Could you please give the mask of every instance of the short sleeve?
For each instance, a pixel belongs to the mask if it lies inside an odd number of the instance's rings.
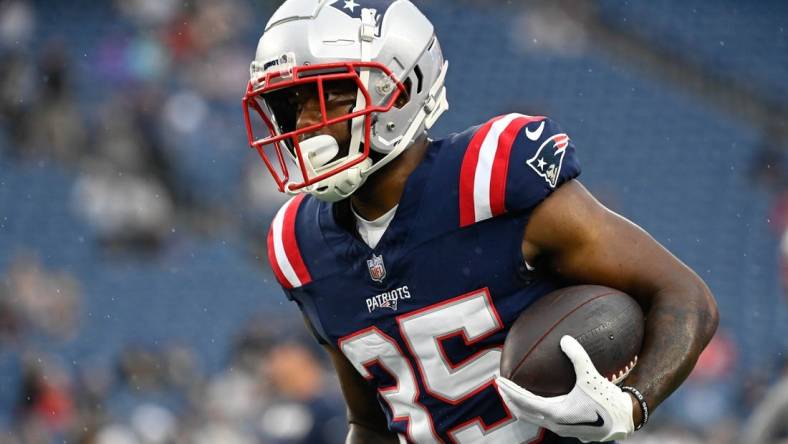
[[[505,207],[508,212],[515,212],[531,208],[539,203],[564,183],[580,175],[580,165],[576,155],[576,150],[571,139],[556,122],[548,118],[543,118],[526,124],[523,130],[518,132],[512,144],[505,182]]]
[[[284,290],[291,290],[308,284],[313,280],[305,263],[296,230],[296,220],[301,204],[306,196],[302,193],[286,202],[275,215],[267,236],[267,253],[270,265],[277,280]]]
[[[571,140],[550,118],[530,116],[515,113],[497,117],[478,127],[473,128],[467,147],[464,151],[459,176],[459,219],[461,228],[510,212],[517,212],[531,208],[540,202],[562,184],[579,175],[580,169]]]

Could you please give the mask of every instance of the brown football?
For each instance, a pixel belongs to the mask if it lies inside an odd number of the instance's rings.
[[[587,352],[598,371],[613,382],[621,381],[637,363],[637,356],[641,348],[644,330],[644,319],[642,311],[637,302],[625,293],[608,287],[589,285],[582,285],[563,288],[552,292],[539,299],[520,315],[513,325],[505,340],[501,361],[501,374],[534,393],[543,396],[554,396],[568,393],[575,384],[575,376],[572,364],[560,348],[559,341],[565,335],[570,335],[577,339]]]

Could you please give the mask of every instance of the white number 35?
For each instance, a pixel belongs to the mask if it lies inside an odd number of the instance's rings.
[[[406,355],[396,341],[376,327],[371,327],[342,338],[339,343],[341,350],[364,378],[371,379],[370,366],[377,364],[389,373],[397,382],[392,387],[379,387],[379,393],[389,406],[396,421],[407,420],[407,433],[410,440],[420,443],[442,442],[435,430],[432,418],[426,408],[419,401],[418,373],[429,395],[451,405],[458,405],[491,385],[499,371],[500,348],[483,349],[459,362],[452,362],[444,352],[443,341],[454,336],[460,336],[468,347],[503,329],[503,325],[492,303],[488,290],[485,288],[397,317],[400,333],[408,349]],[[522,443],[537,439],[541,435],[538,426],[517,421],[511,416],[501,400],[502,407],[508,415],[494,424],[484,424],[480,416],[457,425],[448,431],[449,438],[460,444],[504,442]],[[408,357],[415,361],[415,370]]]

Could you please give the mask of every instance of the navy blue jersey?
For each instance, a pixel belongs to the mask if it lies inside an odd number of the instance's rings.
[[[407,180],[396,214],[375,249],[368,247],[343,220],[350,211],[342,211],[343,203],[330,204],[302,194],[286,203],[274,219],[268,239],[269,260],[288,297],[299,305],[320,341],[339,350],[377,390],[391,430],[411,442],[506,443],[539,442],[546,433],[536,426],[514,419],[494,387],[504,338],[513,322],[532,302],[554,289],[555,284],[528,271],[520,249],[525,227],[534,208],[557,188],[580,173],[574,146],[556,124],[548,118],[509,114],[442,140],[432,141],[423,160]]]

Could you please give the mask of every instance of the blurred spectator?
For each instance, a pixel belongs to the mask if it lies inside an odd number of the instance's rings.
[[[55,339],[66,341],[72,339],[78,331],[82,301],[81,288],[75,277],[63,271],[55,272],[46,270],[34,255],[19,255],[13,261],[3,281],[5,289],[1,294],[12,311],[18,313],[30,327]]]
[[[122,382],[126,383],[133,391],[154,391],[163,388],[166,384],[166,370],[161,360],[161,355],[155,351],[145,348],[132,346],[125,349],[120,356],[119,369]]]
[[[92,441],[95,444],[141,444],[140,440],[139,440],[130,428],[122,425],[112,424],[101,429]]]
[[[28,425],[31,430],[41,427],[52,433],[62,433],[66,431],[74,418],[74,404],[68,375],[64,369],[58,365],[53,357],[29,354],[23,360],[23,380],[17,406],[17,413],[23,423]]]
[[[74,194],[75,206],[98,232],[99,239],[105,247],[122,251],[156,251],[160,246],[172,220],[173,214],[173,207],[166,190],[157,183],[133,176],[124,177],[112,174],[110,170],[97,166],[92,172],[80,178],[75,187]]]
[[[276,343],[277,339],[271,320],[266,319],[262,316],[259,315],[251,317],[245,324],[235,339],[231,353],[231,363],[233,366],[252,373],[257,373],[261,371],[266,363],[267,354]]]
[[[751,165],[750,173],[753,179],[762,186],[773,192],[782,192],[788,183],[788,173],[786,166],[785,148],[788,141],[788,128],[785,127],[785,122],[771,122],[762,129],[762,139],[759,144],[755,147],[753,159]]]
[[[194,204],[188,184],[180,186],[168,148],[161,136],[160,115],[162,96],[158,89],[149,87],[139,90],[135,96],[117,94],[102,105],[101,126],[97,136],[95,153],[83,162],[81,175],[74,189],[74,202],[77,209],[99,232],[99,237],[104,245],[112,248],[142,251],[156,251],[173,226],[177,208],[187,208]],[[187,103],[181,112],[187,115],[193,111]]]
[[[142,26],[159,25],[170,21],[180,8],[177,0],[122,0],[114,3],[122,14],[136,21]]]
[[[719,444],[734,444],[732,438],[736,433],[737,421],[735,404],[738,393],[729,382],[738,361],[738,355],[735,344],[726,330],[720,329],[700,357],[692,373],[671,399],[673,407],[677,413],[672,417],[655,416],[654,424],[650,430],[658,430],[657,434],[648,433],[648,439],[641,442],[673,442],[677,443],[712,442]],[[665,420],[668,424],[659,424],[659,420]]]
[[[337,440],[346,430],[345,414],[341,401],[327,394],[324,378],[324,371],[314,355],[307,347],[295,342],[277,345],[270,353],[266,373],[274,389],[275,401],[264,411],[260,424],[264,436],[276,443],[308,443],[313,444],[342,442]]]
[[[67,163],[73,163],[85,152],[87,145],[87,138],[82,116],[77,106],[70,77],[71,65],[66,45],[60,40],[54,39],[49,41],[40,53],[37,70],[22,52],[12,52],[3,56],[0,66],[0,110],[11,141],[11,154],[16,157],[49,156]]]
[[[774,233],[779,237],[779,275],[783,286],[784,294],[788,295],[788,190],[782,190],[778,195],[773,204],[769,217],[769,224]]]
[[[749,443],[783,443],[788,442],[788,376],[784,378],[767,391],[765,398],[757,407],[750,418],[742,434],[740,442]]]
[[[239,425],[252,422],[263,407],[269,400],[267,389],[261,382],[258,374],[253,374],[241,369],[230,368],[211,378],[205,390],[205,398],[202,402],[202,410],[207,418],[223,423]]]
[[[160,108],[161,95],[156,88],[144,88],[136,91],[134,95],[119,93],[113,95],[101,105],[99,128],[97,136],[95,153],[87,161],[99,160],[106,163],[106,168],[116,175],[131,175],[166,184],[169,192],[173,191],[171,174],[173,169],[165,147],[159,136],[157,128],[158,115],[156,111]]]
[[[694,383],[701,383],[705,382],[720,383],[726,380],[733,372],[738,361],[738,354],[736,346],[727,330],[720,328],[701,354],[688,380]]]
[[[163,358],[165,370],[165,376],[169,385],[188,392],[195,388],[199,384],[203,383],[203,376],[201,373],[198,359],[193,350],[185,346],[176,344],[173,344],[166,347],[163,351]]]
[[[36,17],[34,9],[30,6],[28,2],[23,0],[12,0],[0,2],[0,48],[14,48],[26,45],[34,34],[36,23]]]
[[[234,427],[228,424],[224,424],[220,422],[212,421],[201,424],[192,432],[188,442],[195,444],[212,444],[216,443],[235,444],[256,444],[259,442],[252,433],[242,428]]]
[[[39,152],[69,164],[76,162],[86,152],[87,140],[82,116],[76,104],[70,77],[72,65],[65,42],[53,40],[46,45],[39,58],[39,74],[42,81],[37,94],[35,106],[31,110],[27,124],[29,140],[25,141],[26,149],[34,153]]]
[[[772,191],[778,191],[785,187],[788,178],[785,169],[785,162],[784,149],[769,142],[761,145],[756,151],[752,162],[751,173],[754,180],[761,185]]]
[[[169,96],[162,109],[163,110],[162,117],[164,121],[176,134],[185,135],[191,134],[201,129],[203,124],[208,116],[208,106],[202,96],[190,91],[182,91]]]
[[[149,444],[162,444],[171,442],[176,438],[177,428],[177,419],[169,410],[162,406],[148,403],[136,407],[131,416],[131,424],[137,435],[141,437],[142,442]]]
[[[673,424],[664,425],[657,430],[646,428],[641,432],[634,434],[627,442],[633,444],[705,444],[703,438],[696,433],[681,426]]]
[[[532,9],[521,12],[513,22],[510,31],[510,40],[513,46],[523,52],[533,51],[570,57],[580,55],[585,50],[589,43],[589,38],[582,22],[577,19],[589,14],[589,6],[593,3],[584,3],[578,4],[567,2],[535,1]],[[570,3],[572,7],[570,12],[567,7]]]
[[[259,164],[254,164],[250,163],[245,166],[243,173],[244,185],[244,208],[261,218],[275,212],[283,202],[283,195],[276,190],[276,186],[267,170],[262,170]]]
[[[21,321],[20,316],[16,309],[11,303],[9,294],[6,286],[0,286],[0,346],[6,346],[16,344],[22,333]]]
[[[0,121],[3,125],[9,139],[10,144],[4,144],[4,148],[14,157],[20,158],[28,154],[28,139],[31,109],[35,109],[34,98],[36,71],[34,66],[28,57],[17,51],[13,51],[5,54],[0,53]]]
[[[168,29],[169,33],[168,41],[176,58],[180,59],[189,60],[197,56],[203,56],[213,50],[233,42],[240,32],[250,24],[250,14],[246,3],[235,0],[199,0],[193,3],[193,7],[183,9],[179,17],[171,22],[172,26]]]
[[[310,401],[323,391],[323,379],[320,367],[316,359],[307,348],[297,343],[285,343],[276,346],[271,352],[268,358],[267,373],[278,395],[288,399],[299,401]]]
[[[74,386],[74,400],[78,417],[77,421],[82,427],[82,432],[89,434],[95,433],[99,426],[109,419],[105,404],[112,392],[116,387],[116,376],[109,364],[105,362],[93,359],[82,359],[77,365]]]

